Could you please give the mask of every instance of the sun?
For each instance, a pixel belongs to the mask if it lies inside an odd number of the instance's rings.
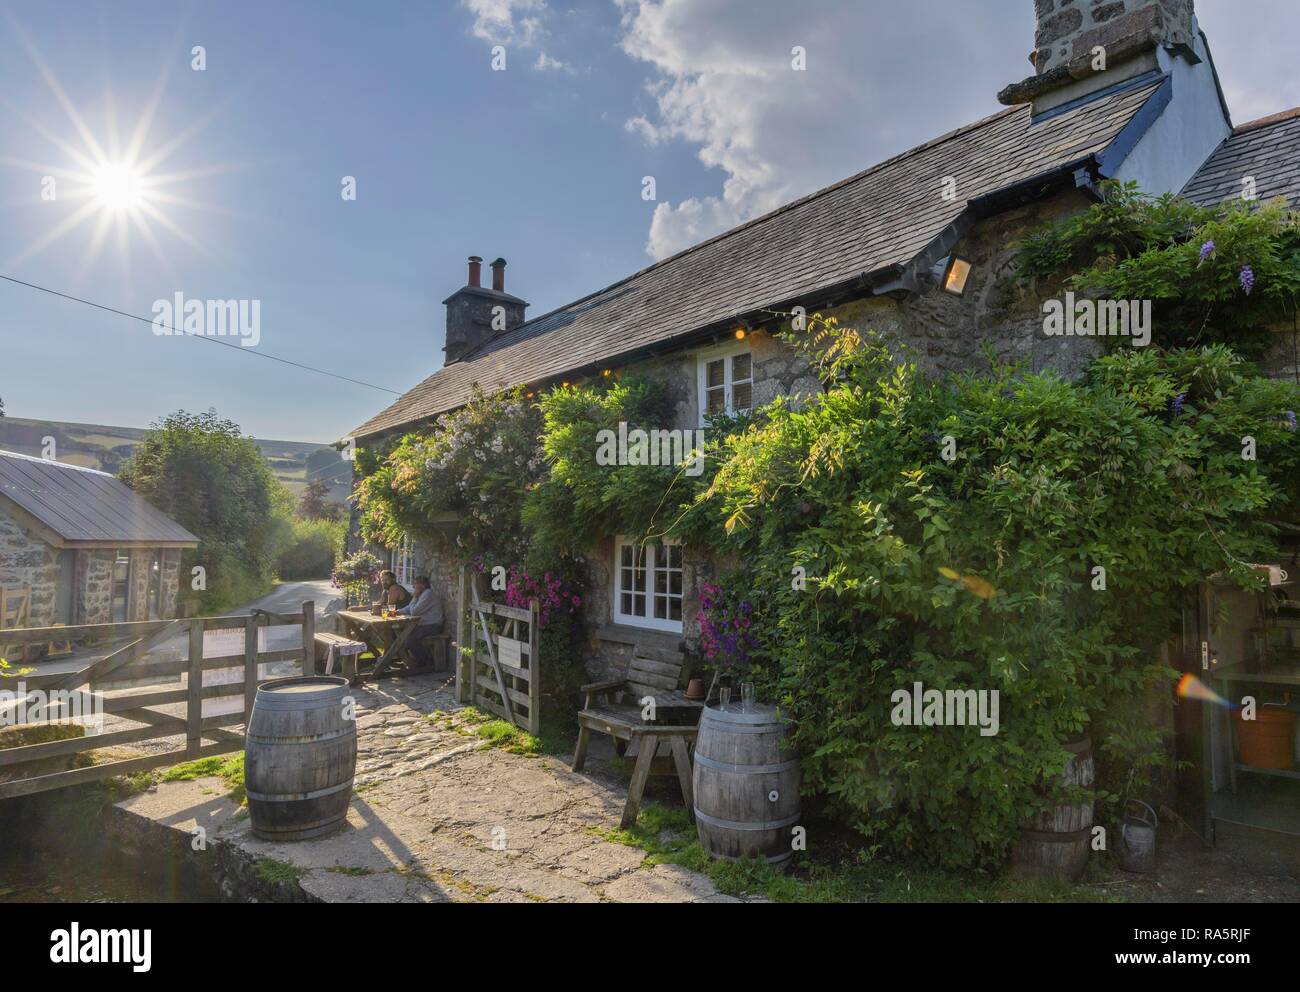
[[[159,241],[160,230],[211,258],[210,244],[195,234],[194,212],[230,213],[227,209],[191,198],[184,190],[190,181],[238,168],[230,163],[188,168],[162,167],[209,123],[217,111],[207,112],[174,134],[150,137],[158,109],[167,93],[171,63],[163,66],[149,96],[136,110],[135,127],[123,132],[118,131],[115,95],[108,88],[98,92],[95,106],[103,116],[103,131],[98,136],[26,34],[15,24],[14,32],[67,117],[68,132],[60,135],[53,126],[0,100],[0,118],[8,128],[7,110],[28,126],[21,144],[34,146],[44,141],[60,154],[53,162],[11,157],[0,147],[0,163],[16,166],[34,174],[33,190],[39,190],[41,208],[52,218],[49,226],[7,259],[0,258],[0,270],[13,268],[78,232],[83,235],[83,267],[94,263],[108,244],[125,271],[129,271],[134,239],[139,238],[166,270],[173,255]],[[182,211],[192,216],[183,221],[176,214]]]
[[[109,162],[101,165],[91,175],[91,187],[93,196],[101,208],[115,212],[135,209],[141,206],[145,199],[145,177],[138,168],[130,164]]]

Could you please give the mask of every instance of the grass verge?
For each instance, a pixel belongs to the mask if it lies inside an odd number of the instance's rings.
[[[230,755],[212,756],[178,764],[167,769],[161,776],[161,781],[190,781],[207,777],[220,777],[228,788],[229,797],[242,806],[247,802],[244,777],[244,756],[242,752]]]

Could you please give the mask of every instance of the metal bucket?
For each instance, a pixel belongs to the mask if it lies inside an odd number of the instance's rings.
[[[1155,848],[1158,823],[1155,811],[1148,805],[1140,801],[1131,799],[1127,803],[1121,829],[1121,834],[1118,854],[1120,865],[1123,869],[1134,872],[1149,872],[1155,868]]]

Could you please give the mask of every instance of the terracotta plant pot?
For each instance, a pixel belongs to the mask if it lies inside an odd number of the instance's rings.
[[[1237,725],[1241,763],[1257,768],[1276,769],[1291,769],[1293,762],[1293,742],[1297,717],[1293,711],[1275,706],[1262,706],[1256,711],[1255,720],[1243,720],[1239,711],[1233,713]]]
[[[686,698],[694,700],[699,700],[704,698],[705,694],[705,689],[704,680],[700,678],[693,678],[689,680],[686,692]]]

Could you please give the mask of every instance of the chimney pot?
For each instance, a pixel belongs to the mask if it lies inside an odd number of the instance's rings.
[[[505,292],[505,274],[506,260],[499,257],[491,263],[492,275],[492,289],[497,292]]]
[[[471,287],[480,287],[481,283],[481,276],[480,278],[482,258],[478,256],[470,256],[468,260],[468,285]]]

